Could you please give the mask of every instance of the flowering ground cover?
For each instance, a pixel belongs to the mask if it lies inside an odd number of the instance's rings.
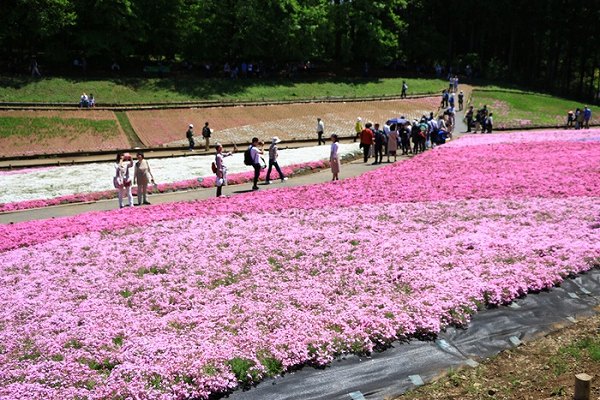
[[[19,210],[53,205],[116,198],[116,193],[112,184],[114,169],[114,163],[92,163],[81,165],[0,171],[0,187],[4,187],[0,194],[0,212]],[[210,166],[215,154],[208,156],[190,156],[148,160],[157,185],[156,191],[163,192],[215,186],[215,177]],[[278,161],[287,177],[307,169],[314,170],[328,167],[329,145],[280,150]],[[244,183],[252,180],[254,171],[243,163],[243,154],[239,152],[226,159],[228,170],[228,180],[230,184]],[[357,144],[340,144],[339,154],[345,158],[360,152]],[[265,180],[266,170],[261,172],[261,180]],[[150,186],[150,193],[156,190]]]
[[[45,398],[172,399],[201,398],[305,364],[324,364],[344,352],[368,352],[399,337],[438,332],[447,323],[466,323],[472,313],[486,304],[505,303],[525,293],[553,286],[568,276],[600,264],[600,176],[598,165],[600,143],[592,141],[524,141],[515,136],[502,143],[486,144],[486,135],[463,138],[469,145],[444,147],[352,179],[307,187],[285,188],[212,200],[88,214],[50,221],[35,221],[0,227],[0,344],[0,397],[15,399]]]

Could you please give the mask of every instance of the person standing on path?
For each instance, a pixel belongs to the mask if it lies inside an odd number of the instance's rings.
[[[402,86],[401,94],[400,97],[402,98],[406,98],[408,86],[405,81],[403,81]]]
[[[331,143],[330,160],[330,165],[332,173],[332,181],[339,180],[339,175],[341,163],[339,156],[339,139],[337,134],[331,135],[331,139],[332,145]]]
[[[318,137],[318,145],[321,145],[321,142],[324,146],[326,143],[327,142],[323,139],[324,129],[324,124],[321,118],[317,118],[317,125],[316,130]]]
[[[188,139],[189,145],[189,151],[194,151],[195,142],[194,139],[194,129],[193,124],[189,124],[188,129],[186,133],[186,138]]]
[[[591,109],[586,106],[584,106],[583,116],[584,122],[584,126],[583,126],[585,129],[589,129],[589,122],[591,118],[592,113]]]
[[[355,133],[354,142],[358,141],[357,140],[357,138],[359,138],[361,133],[363,129],[362,125],[362,121],[361,117],[358,117],[355,126]]]
[[[474,113],[473,106],[469,106],[469,108],[466,113],[465,118],[467,126],[467,133],[472,132],[471,127],[472,129]]]
[[[254,169],[254,174],[252,190],[254,191],[259,190],[258,183],[260,173],[261,169],[260,159],[260,155],[264,153],[262,148],[257,147],[262,144],[257,137],[253,137],[249,150],[250,150],[250,156],[252,160],[252,165]]]
[[[205,151],[209,152],[210,143],[210,139],[212,131],[211,130],[209,127],[209,122],[205,122],[205,124],[202,131],[202,135],[205,140]]]
[[[375,160],[373,165],[380,164],[382,163],[382,160],[384,149],[386,142],[386,137],[384,133],[380,128],[379,124],[377,122],[374,126],[375,143],[374,152]]]
[[[138,152],[136,156],[137,160],[134,170],[134,177],[133,184],[137,186],[137,202],[138,206],[143,205],[151,205],[147,200],[147,191],[148,183],[150,182],[154,184],[154,178],[151,172],[148,162],[145,160],[143,152]]]
[[[464,100],[464,94],[462,90],[461,90],[458,95],[458,101],[459,111],[461,111],[463,110]]]
[[[216,153],[215,157],[216,175],[216,186],[217,188],[216,193],[216,197],[223,197],[222,192],[222,187],[227,185],[227,169],[224,163],[224,158],[232,155],[237,150],[234,144],[234,151],[232,152],[223,153],[223,146],[219,143],[215,144]]]
[[[115,175],[113,179],[114,186],[117,190],[119,208],[123,208],[123,198],[126,194],[129,202],[127,206],[134,207],[131,187],[132,182],[130,178],[129,169],[134,165],[130,155],[127,153],[123,153],[119,152],[116,157],[115,171]]]
[[[367,122],[364,129],[360,133],[360,146],[363,150],[364,158],[364,162],[367,163],[368,161],[371,147],[374,143],[374,134],[371,129],[372,125],[371,122]]]
[[[390,131],[388,135],[387,146],[387,162],[390,163],[390,155],[394,155],[394,162],[398,161],[397,160],[398,139],[398,125],[394,124],[390,127]]]
[[[270,185],[270,176],[273,165],[278,173],[282,183],[289,178],[285,177],[277,161],[278,157],[278,151],[277,144],[282,141],[276,136],[272,138],[272,142],[269,149],[269,163],[267,172],[266,177],[265,184]]]

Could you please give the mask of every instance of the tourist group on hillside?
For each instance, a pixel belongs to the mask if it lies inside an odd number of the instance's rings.
[[[583,108],[576,108],[575,112],[569,110],[567,114],[567,122],[566,129],[573,128],[578,130],[581,129],[589,129],[589,124],[592,114],[592,110],[587,106],[583,106]]]

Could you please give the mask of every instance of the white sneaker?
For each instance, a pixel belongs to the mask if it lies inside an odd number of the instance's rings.
[[[265,181],[265,185],[269,185],[272,183],[269,181]]]
[[[287,181],[288,179],[288,177],[285,177],[281,179],[281,182]]]

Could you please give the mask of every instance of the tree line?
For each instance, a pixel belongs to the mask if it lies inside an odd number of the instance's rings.
[[[28,58],[36,55],[42,64],[58,74],[77,57],[84,57],[91,67],[109,66],[113,59],[124,65],[133,62],[173,62],[185,60],[191,63],[259,62],[274,63],[305,61],[333,70],[360,70],[367,64],[375,69],[385,67],[410,71],[431,72],[436,63],[461,74],[469,64],[477,76],[520,83],[554,92],[596,99],[600,88],[600,56],[596,50],[600,44],[600,8],[596,1],[546,0],[466,0],[451,2],[446,0],[79,0],[3,0],[0,4],[0,69],[18,71]]]

